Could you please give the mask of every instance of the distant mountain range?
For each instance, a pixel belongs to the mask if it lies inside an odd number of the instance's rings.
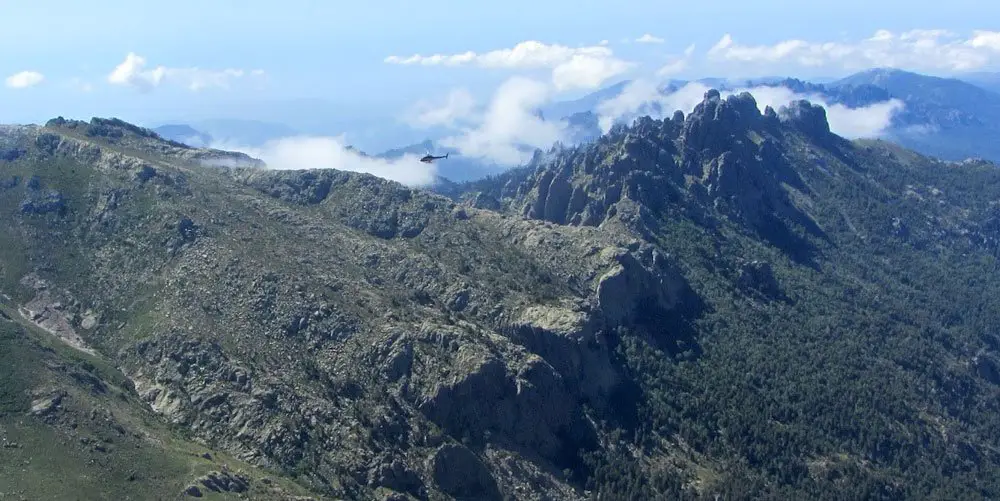
[[[182,124],[167,124],[152,129],[162,137],[194,147],[207,147],[211,145],[213,141],[211,136],[195,129],[188,125]]]
[[[996,92],[1000,92],[1000,72],[976,72],[964,76],[961,80],[968,82],[988,90]]]
[[[828,85],[828,93],[835,94],[865,89],[885,92],[884,98],[897,98],[905,102],[905,108],[893,118],[892,126],[885,138],[922,153],[950,160],[958,160],[969,157],[981,157],[1000,161],[1000,145],[996,142],[1000,129],[1000,94],[958,79],[935,77],[897,70],[877,69],[858,73]]]

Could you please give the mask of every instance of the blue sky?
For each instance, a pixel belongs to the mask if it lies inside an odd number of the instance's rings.
[[[459,88],[474,100],[487,100],[513,74],[548,80],[554,85],[544,99],[570,98],[625,78],[658,74],[678,78],[751,76],[755,73],[803,76],[839,76],[878,62],[943,74],[971,70],[996,70],[1000,54],[1000,35],[977,34],[977,30],[1000,32],[1000,26],[983,21],[1000,19],[1000,3],[980,0],[818,2],[806,8],[802,0],[720,1],[573,0],[481,2],[435,0],[383,2],[224,0],[176,0],[169,2],[46,0],[0,0],[0,44],[5,48],[0,60],[0,122],[39,122],[56,115],[84,118],[115,115],[137,122],[225,117],[295,120],[295,116],[281,110],[304,109],[349,122],[363,116],[396,117],[424,100],[443,100]],[[531,56],[538,64],[506,60],[498,50],[511,49],[526,41],[539,41]],[[144,63],[120,70],[117,84],[109,79],[130,53]],[[287,100],[322,99],[322,106],[308,103]],[[883,41],[876,59],[865,56]],[[728,34],[732,40],[708,54]],[[433,63],[435,53],[452,64]],[[647,33],[653,44],[634,41]]]

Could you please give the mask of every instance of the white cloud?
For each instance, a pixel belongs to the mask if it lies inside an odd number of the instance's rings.
[[[658,102],[661,97],[658,86],[655,82],[647,79],[635,79],[625,86],[620,94],[612,98],[599,103],[596,110],[599,118],[599,124],[603,132],[607,133],[611,128],[616,120],[637,114],[639,110],[653,103]]]
[[[505,165],[513,165],[523,163],[529,158],[534,148],[546,148],[565,138],[565,124],[561,122],[548,122],[536,115],[535,111],[551,97],[552,87],[542,82],[522,77],[513,77],[499,87],[477,125],[462,128],[459,133],[439,141],[444,146],[457,149],[461,155],[483,159]]]
[[[195,67],[181,68],[172,68],[161,65],[151,69],[146,69],[146,59],[130,51],[126,56],[124,61],[114,68],[107,78],[108,82],[114,85],[129,86],[145,92],[158,87],[165,83],[173,83],[184,87],[192,91],[197,91],[213,87],[228,89],[232,81],[250,76],[255,77],[265,76],[263,70],[246,71],[241,69],[208,70]]]
[[[437,105],[428,101],[421,101],[415,104],[406,114],[404,121],[417,128],[425,128],[437,126],[455,127],[475,119],[476,107],[475,99],[467,89],[457,89],[450,92],[444,104]]]
[[[326,137],[298,136],[272,140],[259,147],[251,147],[222,143],[214,143],[210,147],[221,150],[242,152],[264,161],[270,169],[284,170],[317,169],[330,169],[366,173],[414,187],[430,185],[435,182],[437,170],[435,165],[421,163],[418,156],[408,154],[398,159],[388,160],[366,156],[347,148],[341,137]]]
[[[22,71],[6,78],[5,82],[7,87],[14,89],[22,89],[32,87],[38,85],[43,82],[45,78],[41,73],[34,71]]]
[[[552,70],[553,81],[559,90],[575,88],[596,88],[608,79],[626,72],[635,65],[616,58],[610,48],[605,45],[578,47],[571,47],[555,44],[550,45],[537,41],[524,41],[509,49],[500,49],[480,54],[472,51],[450,55],[438,54],[425,56],[418,54],[406,57],[398,56],[390,56],[384,59],[386,63],[403,65],[448,66],[476,65],[480,68],[518,70],[547,69]]]
[[[968,40],[968,45],[975,48],[987,48],[995,52],[1000,52],[1000,32],[983,31],[977,30],[972,38]]]
[[[812,42],[799,39],[786,40],[770,45],[739,45],[730,34],[725,34],[708,52],[709,59],[738,63],[747,63],[758,67],[763,64],[790,63],[805,67],[824,67],[835,66],[852,71],[876,67],[904,68],[919,71],[970,71],[1000,62],[1000,32],[976,31],[968,39],[946,30],[930,29],[926,30],[913,30],[897,34],[887,30],[879,30],[869,38],[854,42]]]
[[[570,60],[555,67],[552,73],[552,79],[556,89],[561,91],[579,88],[586,89],[598,88],[611,77],[625,73],[632,67],[631,63],[613,58],[599,57],[579,54],[573,56]]]
[[[656,37],[648,33],[646,33],[634,41],[640,43],[646,43],[661,44],[665,42],[665,40],[661,38]]]
[[[785,87],[760,86],[720,92],[723,98],[746,91],[752,95],[762,113],[768,105],[777,110],[795,100],[806,99],[825,108],[831,131],[846,138],[874,137],[882,134],[891,124],[892,117],[904,108],[904,102],[894,99],[861,108],[849,108],[840,104],[829,104],[822,96],[798,94]],[[637,80],[625,88],[621,94],[600,104],[598,108],[599,120],[602,130],[607,133],[615,121],[633,119],[640,114],[648,114],[657,118],[671,115],[678,109],[689,115],[710,88],[702,83],[690,83],[669,94],[660,93],[654,82],[647,80]],[[662,113],[658,115],[651,112],[653,103],[659,104]]]
[[[667,94],[660,91],[660,86],[656,81],[648,79],[637,79],[627,84],[619,95],[598,104],[597,111],[599,124],[603,132],[608,132],[616,121],[623,120],[629,121],[642,115],[648,115],[658,118],[672,115],[675,110],[689,112],[701,101],[708,87],[698,83],[693,83],[686,85],[675,92]],[[657,113],[653,105],[658,105],[662,113]]]

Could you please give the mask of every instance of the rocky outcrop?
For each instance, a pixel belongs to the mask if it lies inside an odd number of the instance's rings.
[[[620,381],[620,375],[612,362],[611,349],[606,334],[596,328],[596,321],[585,312],[565,308],[534,306],[524,311],[521,316],[508,327],[511,337],[531,351],[540,355],[562,375],[569,390],[580,395],[593,405],[600,406]]]
[[[70,346],[85,353],[94,354],[93,350],[77,332],[76,327],[80,325],[81,319],[85,319],[82,305],[69,291],[53,288],[49,282],[32,273],[24,276],[20,281],[21,285],[34,291],[34,298],[18,308],[18,312],[22,318]],[[94,312],[88,310],[85,314],[94,315]]]
[[[796,100],[785,106],[781,106],[778,111],[778,114],[783,123],[786,123],[800,130],[805,134],[814,139],[820,141],[824,141],[829,138],[831,133],[829,124],[827,120],[826,111],[822,106],[811,103],[807,100]]]
[[[737,281],[738,286],[747,291],[756,291],[767,297],[776,299],[784,296],[783,295],[781,288],[773,273],[770,263],[757,260],[745,261],[740,265]]]
[[[686,295],[691,293],[685,280],[662,252],[646,244],[636,254],[624,249],[605,249],[602,253],[602,257],[615,263],[599,280],[597,286],[597,303],[604,326],[610,329],[621,326],[643,325],[668,315],[682,302]]]
[[[198,238],[204,234],[202,227],[186,216],[182,216],[176,223],[168,223],[166,226],[174,231],[164,239],[163,244],[166,249],[173,255],[175,255],[184,248],[190,246],[196,242]]]
[[[26,214],[42,215],[52,213],[60,215],[65,215],[67,210],[67,204],[64,195],[58,191],[53,190],[44,195],[36,195],[24,200],[20,205],[20,209],[21,213]]]
[[[250,487],[250,479],[246,476],[237,472],[226,471],[213,471],[195,481],[201,485],[207,490],[212,492],[241,493],[248,491]]]
[[[35,416],[44,417],[56,412],[60,407],[62,400],[66,395],[66,391],[57,391],[52,394],[34,400],[31,404],[30,413]]]
[[[237,169],[231,174],[237,179],[268,195],[294,204],[307,205],[321,204],[346,225],[383,239],[416,237],[425,229],[434,215],[449,212],[453,209],[454,204],[445,199],[409,189],[398,184],[373,176],[331,170],[298,172],[264,171]]]
[[[615,204],[624,199],[637,201],[656,209],[678,196],[676,184],[682,180],[674,160],[676,151],[672,142],[679,132],[679,126],[671,121],[653,121],[647,117],[637,121],[635,127],[626,133],[616,128],[621,137],[611,135],[601,138],[591,146],[578,148],[540,169],[521,183],[515,194],[515,203],[526,217],[575,226],[597,226],[615,214]],[[611,148],[612,141],[622,147]]]
[[[541,357],[520,352],[509,343],[499,342],[495,352],[471,341],[470,334],[443,327],[426,326],[420,335],[419,348],[413,349],[408,341],[396,342],[396,347],[381,357],[383,370],[392,379],[409,366],[405,398],[426,417],[456,439],[481,447],[487,444],[531,452],[563,468],[574,461],[577,449],[594,447],[594,432],[584,420],[578,400],[572,396],[572,389],[555,369]],[[567,457],[565,451],[574,451]]]
[[[501,500],[496,484],[489,471],[475,455],[465,447],[453,444],[448,444],[441,447],[428,459],[426,468],[431,472],[435,484],[444,492],[459,500]]]
[[[62,216],[67,213],[68,205],[66,198],[59,190],[50,189],[45,191],[41,178],[36,175],[29,177],[25,185],[27,196],[20,204],[20,213],[27,215],[42,215],[52,213]],[[0,183],[0,189],[9,189],[17,187],[20,182],[20,177],[16,176]]]
[[[27,152],[24,148],[18,147],[4,147],[0,146],[0,161],[7,162],[13,162],[25,155]]]
[[[302,458],[315,421],[329,419],[333,412],[332,404],[297,392],[276,378],[257,378],[253,372],[228,358],[217,344],[177,335],[166,335],[155,339],[140,342],[130,351],[122,354],[129,363],[127,373],[141,397],[156,411],[172,422],[183,425],[202,435],[211,437],[218,446],[264,464],[290,467]]]
[[[809,192],[778,146],[784,122],[791,129],[817,137],[830,133],[824,111],[804,102],[795,102],[777,112],[769,106],[762,115],[753,96],[745,92],[724,98],[713,88],[690,114],[676,113],[667,120],[637,119],[631,127],[618,125],[594,143],[568,150],[521,179],[522,173],[511,174],[501,190],[492,190],[510,198],[510,206],[526,217],[565,225],[598,226],[615,219],[637,234],[651,239],[661,215],[671,211],[684,213],[700,223],[711,227],[716,209],[755,232],[765,234],[785,249],[799,245],[784,224],[797,224],[817,235],[818,227],[805,212],[793,203],[787,189]]]
[[[368,478],[368,486],[373,488],[384,487],[400,493],[408,493],[419,498],[426,498],[427,490],[419,473],[411,468],[400,458],[394,458],[389,455],[385,455],[380,460],[378,464],[370,470]]]
[[[761,123],[761,116],[755,100],[749,93],[745,92],[722,99],[718,91],[713,89],[706,92],[703,99],[685,119],[682,138],[685,152],[685,172],[701,177],[700,162],[716,157],[725,152],[731,151],[735,145],[745,142],[747,132]]]

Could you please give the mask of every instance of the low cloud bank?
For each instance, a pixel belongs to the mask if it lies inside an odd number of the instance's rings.
[[[390,160],[367,156],[348,148],[340,137],[297,136],[272,140],[259,147],[251,147],[221,142],[212,143],[211,147],[220,150],[241,152],[263,161],[269,169],[284,170],[332,169],[370,174],[413,187],[430,185],[436,181],[437,170],[435,165],[421,163],[417,155],[408,154],[396,159]]]
[[[438,141],[441,146],[457,149],[462,156],[500,165],[517,165],[526,162],[536,148],[545,149],[560,141],[566,142],[568,125],[562,121],[545,120],[537,111],[550,100],[555,90],[553,86],[538,80],[522,77],[512,77],[503,83],[485,106],[476,105],[467,91],[460,89],[454,91],[439,105],[422,101],[408,113],[408,121],[413,127],[424,128],[437,125],[449,127],[453,133]]]
[[[497,90],[478,125],[465,128],[458,134],[444,138],[439,142],[444,146],[457,149],[464,155],[510,165],[523,163],[529,158],[534,148],[546,148],[565,137],[565,124],[543,120],[536,112],[550,97],[551,88],[543,83],[526,78],[516,77],[508,80]]]

